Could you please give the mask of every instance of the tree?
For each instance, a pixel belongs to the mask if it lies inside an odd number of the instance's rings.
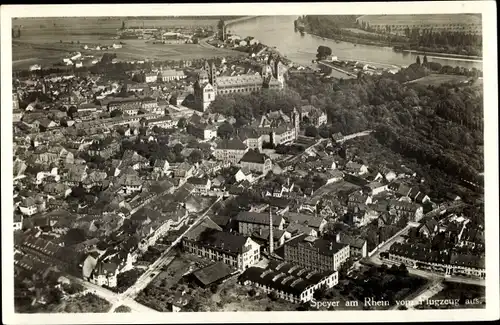
[[[181,117],[178,122],[177,127],[182,129],[186,127],[187,126],[187,122],[185,118],[183,117]]]
[[[227,122],[222,123],[217,130],[217,135],[222,138],[227,139],[232,138],[234,134],[235,131],[233,126],[229,123]]]
[[[125,25],[125,21],[122,21],[122,25],[121,29],[124,30],[126,29]]]
[[[110,117],[114,118],[113,117],[123,116],[123,111],[119,109],[117,109],[113,110],[110,114]]]
[[[176,106],[177,104],[178,95],[175,93],[173,94],[172,94],[169,100],[169,104]]]
[[[310,125],[306,127],[305,131],[305,135],[309,137],[317,137],[319,134],[317,129],[314,125]]]
[[[316,56],[318,60],[323,60],[327,58],[328,56],[332,54],[332,52],[331,48],[324,46],[319,46],[317,50],[317,52]]]
[[[421,65],[421,63],[420,56],[417,56],[416,63],[416,64]]]
[[[77,113],[78,110],[76,106],[70,106],[68,109],[67,115],[71,117],[72,119],[74,115],[76,113]]]
[[[279,298],[278,294],[274,291],[271,291],[269,294],[269,298],[273,301],[277,301]]]
[[[192,163],[192,164],[201,162],[203,158],[203,153],[199,150],[193,150],[190,154],[188,158],[189,162]]]

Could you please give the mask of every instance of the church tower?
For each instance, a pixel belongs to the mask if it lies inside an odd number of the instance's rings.
[[[293,121],[295,140],[297,140],[299,136],[300,128],[300,115],[296,108],[294,107],[292,119]]]
[[[212,62],[210,66],[209,78],[209,82],[216,90],[217,78],[217,69],[215,64],[212,60]]]
[[[265,65],[262,70],[263,86],[263,88],[269,88],[269,84],[272,77],[273,72],[271,66],[269,65]]]

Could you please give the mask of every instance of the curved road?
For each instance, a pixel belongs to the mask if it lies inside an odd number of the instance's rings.
[[[172,250],[192,228],[196,226],[204,220],[207,214],[223,197],[219,196],[206,211],[197,218],[196,221],[191,224],[186,231],[181,234],[161,255],[154,263],[149,266],[145,273],[140,276],[134,284],[130,287],[115,300],[109,312],[113,312],[117,307],[124,304],[129,305],[129,301],[132,301],[139,305],[141,305],[134,300],[137,295],[149,285],[156,277],[160,273],[163,266],[170,264],[175,257],[170,254]]]

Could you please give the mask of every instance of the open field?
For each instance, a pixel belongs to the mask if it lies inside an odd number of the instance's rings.
[[[290,302],[278,299],[279,300],[273,301],[263,290],[248,286],[244,286],[236,282],[238,281],[236,276],[229,279],[221,285],[219,287],[216,293],[210,296],[204,296],[204,301],[200,300],[207,311],[219,311],[223,312],[246,311],[295,311],[298,305]],[[251,292],[255,293],[253,296]]]
[[[375,35],[380,36],[380,34],[363,30],[362,29],[354,28],[343,28],[343,30],[346,30],[355,33],[369,35]]]
[[[423,85],[428,86],[428,85],[437,86],[444,83],[459,83],[467,81],[470,77],[458,75],[433,74],[408,82],[411,83],[415,83]]]
[[[433,14],[431,15],[423,14],[417,15],[365,15],[358,18],[359,21],[367,22],[371,25],[409,25],[407,26],[418,25],[422,26],[429,25],[448,25],[481,24],[481,19],[480,15],[470,14]]]
[[[336,193],[340,191],[345,191],[353,189],[353,190],[358,188],[360,187],[356,185],[345,181],[341,181],[339,182],[333,183],[325,185],[320,188],[314,193],[313,198],[319,198],[328,193]]]
[[[44,65],[50,65],[60,61],[71,52],[75,51],[79,51],[84,55],[92,55],[99,57],[104,53],[116,53],[118,60],[182,60],[199,59],[226,56],[244,56],[245,53],[231,50],[208,47],[196,44],[157,44],[147,43],[143,40],[126,40],[122,49],[109,49],[104,51],[86,50],[81,49],[84,44],[91,44],[112,45],[114,40],[100,40],[99,37],[88,37],[83,40],[79,40],[81,44],[69,44],[67,39],[63,39],[55,36],[43,44],[39,43],[17,42],[13,44],[13,68],[18,69],[28,68],[28,66],[36,63]],[[63,40],[63,44],[58,42],[59,39]]]
[[[22,36],[34,34],[69,33],[76,35],[94,33],[102,34],[111,33],[116,33],[116,30],[122,27],[122,22],[125,22],[125,26],[131,28],[135,27],[154,28],[169,27],[173,28],[184,27],[201,27],[216,26],[218,21],[218,17],[212,17],[208,16],[202,19],[188,19],[181,17],[152,17],[143,19],[120,17],[60,17],[28,18],[17,18],[13,20],[13,28],[21,27]]]

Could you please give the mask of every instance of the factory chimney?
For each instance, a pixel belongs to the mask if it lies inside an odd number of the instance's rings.
[[[270,235],[269,242],[269,254],[272,255],[274,250],[274,243],[273,230],[273,226],[272,211],[270,207],[269,212],[269,228],[270,226],[269,233],[269,237]]]

